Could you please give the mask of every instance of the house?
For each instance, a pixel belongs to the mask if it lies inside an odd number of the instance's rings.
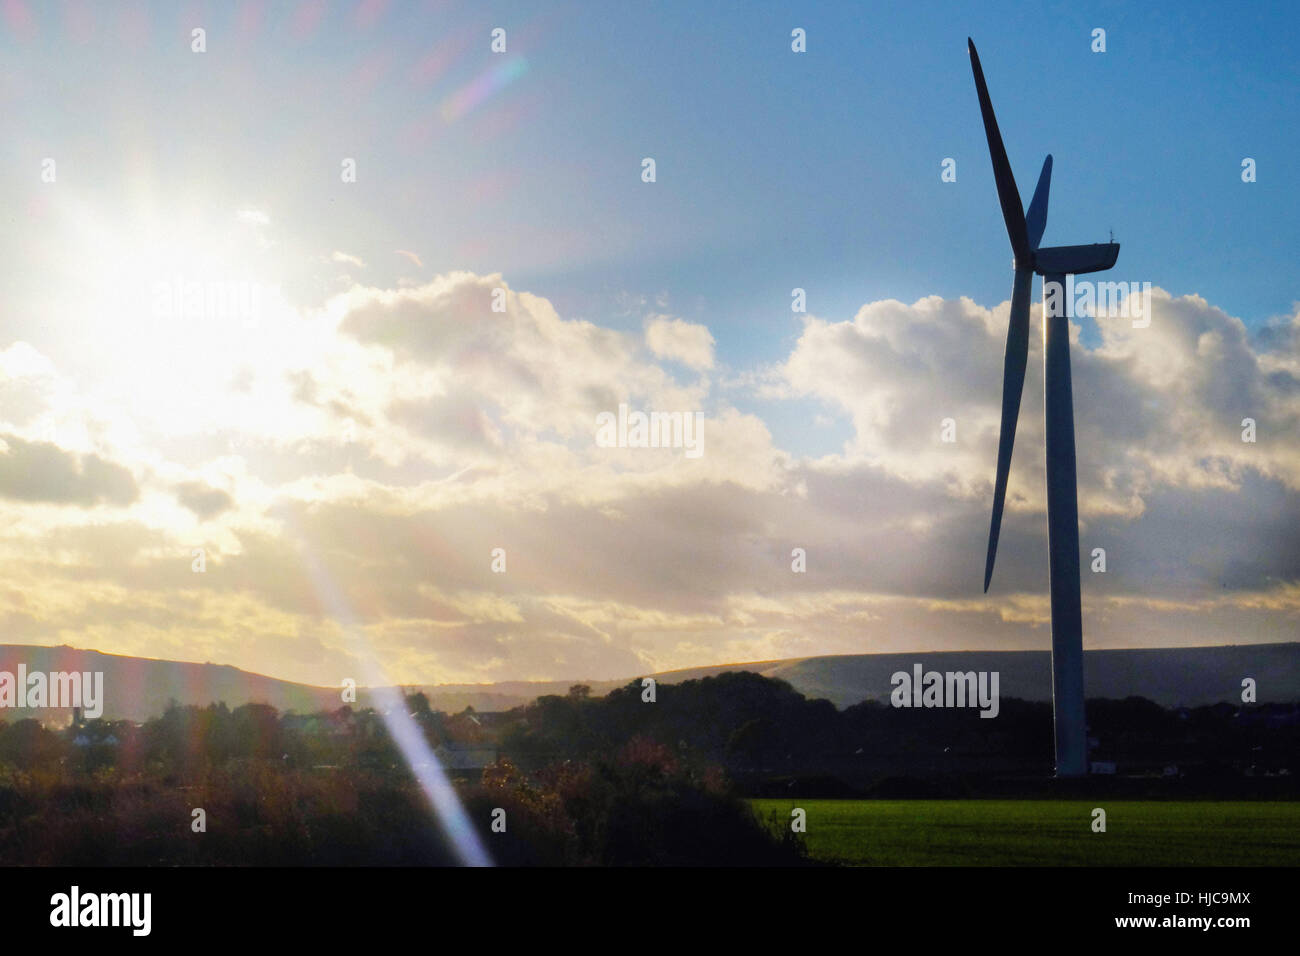
[[[285,714],[281,719],[281,723],[284,728],[309,736],[324,737],[340,737],[348,735],[352,729],[352,718],[350,714],[335,711],[300,715],[292,712]]]
[[[110,732],[97,738],[94,728],[88,728],[83,726],[72,740],[73,745],[80,748],[98,745],[114,747],[118,746],[120,742],[118,737]]]
[[[1117,773],[1116,763],[1112,761],[1092,761],[1090,768],[1091,774],[1109,775],[1113,775]]]
[[[444,770],[481,770],[496,763],[498,758],[498,751],[493,747],[466,746],[454,744],[441,744],[434,748],[434,753]]]

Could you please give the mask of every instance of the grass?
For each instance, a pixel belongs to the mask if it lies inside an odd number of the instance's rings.
[[[789,827],[793,807],[807,811],[806,845],[811,859],[845,865],[918,866],[1187,866],[1300,865],[1300,802],[988,800],[815,800],[755,799],[750,804],[773,829]],[[1106,833],[1092,832],[1094,806],[1106,810]]]

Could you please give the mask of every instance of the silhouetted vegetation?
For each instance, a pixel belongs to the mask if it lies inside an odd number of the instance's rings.
[[[862,789],[892,776],[933,777],[967,774],[1050,775],[1054,764],[1051,703],[1002,698],[996,719],[981,718],[978,708],[896,708],[872,700],[839,710],[825,700],[807,700],[786,683],[745,671],[657,687],[656,703],[643,702],[639,683],[632,683],[601,698],[548,696],[513,712],[501,738],[502,749],[527,768],[604,752],[639,734],[716,765],[757,794],[775,779],[819,781],[825,796],[850,785]],[[1116,764],[1122,773],[1237,775],[1296,774],[1300,746],[1300,710],[1295,703],[1166,709],[1142,698],[1088,701],[1087,716],[1095,760]]]
[[[823,700],[807,700],[784,682],[741,672],[657,687],[657,700],[645,702],[639,682],[597,698],[583,685],[502,714],[438,713],[423,694],[408,695],[405,709],[454,783],[478,835],[498,863],[532,865],[782,865],[804,861],[803,846],[785,822],[758,821],[742,796],[907,797],[1031,794],[1051,784],[1051,705],[1003,698],[997,719],[981,719],[978,709],[897,709],[871,701],[840,710]],[[57,731],[32,720],[0,724],[0,863],[141,865],[252,864],[362,865],[455,863],[455,858],[382,713],[347,707],[311,715],[281,714],[261,703],[230,709],[218,702],[207,707],[175,706],[149,722],[89,720]],[[1116,777],[1088,779],[1073,788],[1107,786],[1112,794],[1148,795],[1150,778],[1181,796],[1224,794],[1225,781],[1245,781],[1276,798],[1294,798],[1300,725],[1295,704],[1167,710],[1140,698],[1087,703],[1094,758],[1118,767]],[[490,826],[497,809],[506,811],[504,833]],[[202,808],[207,830],[193,830],[194,809]],[[1243,785],[1230,795],[1251,795]]]

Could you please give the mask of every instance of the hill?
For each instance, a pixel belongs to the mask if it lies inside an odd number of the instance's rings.
[[[106,718],[142,721],[162,712],[169,701],[202,705],[221,700],[232,708],[250,702],[268,703],[281,711],[312,712],[341,706],[340,690],[285,681],[224,665],[135,658],[61,646],[0,645],[0,670],[16,674],[20,663],[32,671],[103,671]],[[1141,696],[1167,707],[1238,701],[1243,677],[1256,679],[1260,702],[1300,699],[1300,642],[1287,643],[1176,648],[1095,650],[1085,652],[1085,678],[1088,698]],[[920,661],[926,670],[998,671],[1001,696],[1050,701],[1050,654],[1045,651],[974,651],[827,656],[693,668],[651,675],[661,682],[674,683],[734,671],[749,671],[786,681],[807,698],[825,698],[841,708],[869,699],[888,700],[891,675]],[[435,709],[456,713],[468,706],[487,712],[507,710],[548,694],[564,694],[575,682],[590,685],[593,695],[602,695],[640,675],[621,680],[594,681],[578,678],[545,682],[508,681],[489,684],[421,685]],[[56,725],[68,722],[69,710],[3,708],[0,717],[11,721],[31,716]],[[370,706],[373,696],[364,688],[359,691],[357,706]]]

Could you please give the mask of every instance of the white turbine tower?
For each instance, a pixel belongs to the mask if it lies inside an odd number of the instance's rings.
[[[1115,243],[1039,248],[1046,223],[1052,156],[1047,155],[1027,215],[1022,205],[997,124],[976,49],[968,37],[969,52],[1002,211],[1014,254],[1015,269],[1005,361],[999,448],[984,585],[987,593],[994,565],[1010,463],[1027,362],[1029,327],[1029,298],[1034,273],[1044,278],[1044,365],[1047,503],[1052,644],[1053,701],[1056,768],[1057,776],[1077,776],[1088,772],[1083,682],[1080,574],[1075,450],[1069,348],[1069,329],[1064,298],[1064,276],[1107,270],[1117,261],[1119,246]]]

